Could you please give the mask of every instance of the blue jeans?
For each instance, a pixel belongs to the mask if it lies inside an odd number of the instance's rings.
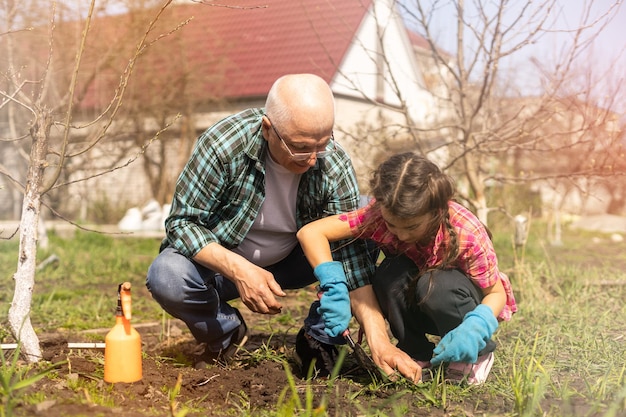
[[[239,298],[239,294],[234,283],[223,276],[187,258],[171,247],[166,247],[151,264],[146,279],[146,285],[152,296],[166,312],[185,323],[197,341],[206,343],[210,351],[218,351],[227,347],[236,329],[242,324],[240,316],[235,308],[229,305],[228,301]],[[286,258],[277,263],[266,268],[274,277],[283,289],[295,289],[302,288],[317,281],[310,266],[299,245]],[[344,343],[340,338],[331,339],[324,331],[323,321],[317,310],[320,301],[315,300],[305,321],[306,332],[323,343]]]
[[[372,285],[383,314],[389,323],[392,333],[398,341],[397,346],[416,360],[427,361],[431,359],[434,346],[427,338],[426,334],[443,336],[461,323],[466,313],[473,310],[482,301],[483,293],[468,277],[458,270],[436,270],[431,273],[426,273],[419,277],[414,294],[407,294],[408,282],[420,272],[412,260],[403,255],[395,257],[385,258],[376,271]],[[489,340],[485,348],[478,355],[482,355],[494,351],[496,346],[494,340]]]

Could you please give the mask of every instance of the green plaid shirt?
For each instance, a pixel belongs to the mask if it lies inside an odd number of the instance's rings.
[[[170,213],[165,223],[167,234],[162,246],[170,245],[188,258],[192,258],[204,247],[214,241],[229,249],[236,248],[245,237],[257,216],[265,196],[265,158],[268,148],[261,131],[263,108],[245,110],[220,121],[208,129],[199,137],[194,151],[179,177],[177,182]],[[318,159],[316,165],[302,175],[298,189],[296,215],[298,228],[314,220],[333,214],[351,211],[357,208],[359,203],[359,191],[352,163],[345,151],[337,144],[337,151],[323,159]],[[369,278],[374,270],[374,264],[367,254],[364,240],[347,241],[332,244],[334,258],[343,262],[350,290],[369,283]]]

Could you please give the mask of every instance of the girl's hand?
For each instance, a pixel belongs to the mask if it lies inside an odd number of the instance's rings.
[[[390,343],[385,347],[381,346],[376,349],[370,346],[372,353],[373,360],[391,380],[396,380],[398,373],[414,383],[421,383],[422,373],[422,366],[402,350],[399,349],[394,345]]]
[[[372,358],[378,367],[392,380],[398,378],[398,373],[414,383],[420,382],[422,377],[422,366],[414,360],[406,353],[398,348],[390,341],[385,321],[379,306],[371,285],[367,285],[356,289],[349,294],[352,302],[352,309],[355,316],[365,332],[368,345],[372,354]]]
[[[473,310],[466,314],[461,324],[456,328],[447,333],[441,340],[433,352],[435,356],[432,358],[431,363],[436,366],[442,362],[453,362],[476,363],[479,351],[483,349],[490,338],[498,327],[498,323],[491,308],[484,304],[480,304]]]
[[[319,279],[321,292],[317,294],[320,299],[320,306],[317,311],[322,315],[325,326],[324,330],[330,337],[337,337],[347,329],[352,316],[351,310],[349,293],[347,285],[347,280],[341,263],[337,261],[321,263],[314,270],[314,275]]]

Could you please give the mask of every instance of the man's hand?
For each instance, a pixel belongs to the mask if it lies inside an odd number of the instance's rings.
[[[454,362],[475,363],[478,358],[478,352],[484,348],[498,326],[498,322],[489,306],[480,304],[473,310],[466,314],[461,324],[446,334],[437,345],[433,352],[435,356],[432,358],[431,363],[436,366],[442,362]]]
[[[195,255],[194,260],[204,266],[219,273],[233,282],[236,286],[242,301],[250,310],[263,314],[277,314],[281,312],[282,305],[276,300],[275,296],[282,297],[286,295],[274,278],[273,274],[261,267],[254,264],[237,254],[215,242],[211,242]]]
[[[236,285],[243,303],[252,311],[263,314],[277,314],[281,312],[282,306],[276,299],[275,296],[281,297],[286,295],[280,286],[275,280],[273,274],[262,268],[250,263],[248,268],[240,270],[237,276],[233,280]]]
[[[314,272],[320,283],[320,288],[322,292],[318,311],[322,316],[325,327],[325,331],[330,337],[335,337],[341,334],[347,329],[352,316],[351,312],[349,292],[343,267],[340,262],[335,261],[331,262],[325,262],[315,267]]]

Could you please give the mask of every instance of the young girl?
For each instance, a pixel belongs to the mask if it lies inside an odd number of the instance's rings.
[[[508,277],[498,269],[497,259],[489,234],[481,222],[467,209],[454,201],[454,183],[436,165],[420,155],[410,152],[392,156],[380,165],[371,177],[370,186],[373,198],[369,205],[355,211],[325,218],[308,224],[298,232],[298,238],[307,257],[321,282],[341,282],[346,280],[341,263],[333,262],[329,242],[350,238],[368,239],[376,243],[385,256],[369,283],[350,292],[352,312],[364,330],[374,361],[388,375],[398,372],[417,383],[422,378],[422,369],[445,363],[445,378],[452,380],[464,380],[471,384],[479,384],[485,381],[492,366],[495,344],[491,338],[500,320],[509,320],[517,307]],[[389,323],[391,331],[398,342],[393,345],[388,334],[385,320]],[[428,338],[428,334],[442,337],[437,346]]]

